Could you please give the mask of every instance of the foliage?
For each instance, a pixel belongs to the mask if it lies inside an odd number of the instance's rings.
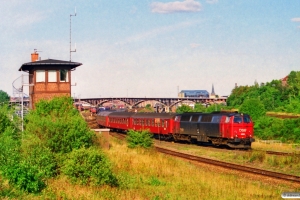
[[[50,149],[44,146],[40,139],[33,135],[24,135],[23,138],[21,148],[22,155],[22,159],[25,160],[37,168],[39,177],[48,178],[55,177],[58,172],[58,167],[56,159],[54,154],[52,153]]]
[[[76,109],[72,105],[72,100],[67,97],[57,97],[50,101],[41,101],[36,104],[36,109],[31,111],[26,117],[25,130],[22,134],[13,126],[8,116],[7,110],[0,110],[1,129],[0,140],[0,168],[3,178],[9,180],[9,183],[18,188],[27,192],[34,193],[39,192],[46,187],[47,179],[54,177],[61,173],[62,166],[67,166],[72,169],[72,164],[74,164],[73,168],[82,169],[83,165],[90,175],[89,180],[96,184],[101,184],[108,183],[112,185],[116,183],[116,179],[112,174],[107,160],[101,152],[97,157],[96,151],[91,151],[83,152],[83,149],[93,145],[94,137],[94,133],[90,131],[84,120]],[[85,165],[81,162],[68,162],[68,153],[72,154],[70,159],[74,159],[72,152],[77,149],[82,149],[78,155],[86,156],[87,161],[84,160]],[[96,167],[90,168],[86,167],[89,165]],[[64,165],[65,161],[69,165]],[[86,178],[81,181],[85,182]],[[67,170],[67,173],[71,172]]]
[[[206,107],[200,104],[196,103],[194,107],[194,112],[205,112],[206,108]]]
[[[283,142],[289,142],[300,143],[300,118],[288,119],[281,119],[272,117],[264,116],[256,120],[254,128],[256,136],[262,139],[267,139],[280,140]]]
[[[113,174],[111,169],[111,165],[107,157],[103,153],[98,150],[91,148],[87,149],[81,148],[83,149],[74,150],[69,154],[69,158],[65,161],[62,170],[74,183],[78,183],[86,185],[98,185],[109,184],[113,186],[117,186],[117,179]]]
[[[192,107],[191,107],[187,105],[183,104],[179,107],[176,109],[176,113],[180,113],[181,115],[181,113],[192,112],[201,112],[210,113],[216,111],[220,111],[224,106],[220,104],[213,104],[206,106],[208,107],[201,105],[203,104],[196,103],[193,109]]]
[[[3,102],[8,102],[10,100],[10,96],[5,92],[2,90],[0,90],[0,103]]]
[[[5,132],[1,135],[0,140],[0,169],[4,178],[8,179],[10,184],[14,185],[20,189],[24,190],[28,192],[39,192],[46,186],[36,165],[30,162],[33,160],[28,160],[22,156],[21,145],[21,138],[19,134],[15,130],[11,128],[7,128]]]
[[[144,130],[140,131],[129,130],[127,133],[127,137],[128,147],[131,148],[140,147],[147,148],[151,147],[153,143],[152,136],[149,132],[148,130]]]
[[[5,131],[7,127],[13,127],[13,124],[11,120],[9,119],[7,110],[5,106],[3,107],[1,107],[0,110],[0,134],[4,132]]]
[[[254,120],[257,119],[262,116],[265,115],[265,110],[264,106],[259,100],[255,99],[248,99],[244,101],[239,110],[240,113],[246,113],[250,115]]]
[[[72,106],[72,99],[67,97],[57,97],[50,101],[45,101],[43,100],[36,104],[36,109],[31,112],[27,117],[26,132],[28,134],[30,133],[36,135],[41,141],[45,147],[49,148],[52,152],[59,153],[66,153],[70,152],[74,149],[78,149],[82,147],[91,147],[94,133],[90,131],[86,123],[83,118],[79,115],[78,111]]]
[[[300,104],[300,72],[291,71],[288,77],[287,85],[282,84],[281,80],[273,80],[264,84],[259,85],[255,84],[252,86],[240,86],[233,89],[230,95],[227,100],[227,105],[232,107],[238,108],[248,99],[257,99],[263,104],[266,111],[290,112],[293,113],[300,113],[299,102]]]
[[[182,113],[189,112],[193,112],[193,110],[190,106],[183,104],[176,109],[176,113]]]

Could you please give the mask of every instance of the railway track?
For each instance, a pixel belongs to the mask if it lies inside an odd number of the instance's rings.
[[[265,176],[283,180],[288,181],[297,182],[295,183],[300,183],[300,177],[298,176],[280,173],[251,167],[220,161],[202,157],[192,155],[183,153],[176,151],[171,150],[156,146],[155,147],[155,148],[158,152],[170,155],[188,160],[197,162],[202,163],[204,163],[229,169],[234,170],[241,171],[254,174],[257,175],[257,174]],[[113,137],[120,138],[118,139],[124,140],[126,136],[121,134],[114,133],[110,133]],[[275,154],[278,153],[283,153],[281,152],[271,152],[270,150],[271,154],[281,155],[283,154]]]

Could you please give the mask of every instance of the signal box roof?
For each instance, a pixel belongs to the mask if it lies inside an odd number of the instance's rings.
[[[24,63],[19,69],[19,71],[29,71],[33,69],[42,67],[53,68],[68,68],[72,70],[73,69],[81,65],[82,65],[82,63],[67,61],[58,60],[50,59],[46,59],[48,60],[43,60],[32,62]]]

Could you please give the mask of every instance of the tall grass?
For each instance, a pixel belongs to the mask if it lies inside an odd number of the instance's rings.
[[[24,199],[118,199],[122,200],[133,199],[148,199],[152,200],[157,199],[192,199],[229,199],[281,199],[281,193],[287,191],[293,191],[300,190],[300,188],[293,188],[287,185],[273,185],[267,182],[260,181],[256,179],[252,180],[247,177],[240,176],[236,173],[232,173],[222,169],[203,165],[198,166],[189,162],[158,153],[152,149],[142,149],[144,148],[131,149],[127,147],[127,143],[114,139],[110,140],[111,148],[105,152],[113,164],[113,170],[117,177],[119,183],[119,187],[102,186],[92,186],[74,185],[69,182],[67,178],[62,176],[58,178],[50,180],[47,188],[41,196],[33,196],[33,195],[22,197]]]

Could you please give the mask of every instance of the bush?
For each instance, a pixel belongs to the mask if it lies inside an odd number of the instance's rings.
[[[21,149],[22,155],[22,160],[25,160],[31,164],[31,165],[36,167],[38,175],[44,179],[47,178],[55,177],[57,173],[57,162],[54,155],[49,148],[45,147],[39,139],[32,135],[28,136],[24,136],[22,143]]]
[[[246,113],[250,115],[254,120],[260,118],[258,117],[264,116],[266,111],[265,110],[264,106],[259,100],[253,99],[248,99],[244,101],[239,110],[239,112],[244,113]]]
[[[0,134],[4,132],[7,127],[12,127],[13,125],[11,121],[8,117],[8,113],[5,106],[2,106],[0,109]]]
[[[150,132],[146,130],[140,131],[129,130],[127,133],[127,137],[128,147],[131,148],[139,147],[148,148],[152,146],[153,142],[152,138],[152,134],[148,133]]]
[[[99,185],[108,184],[113,186],[117,186],[117,179],[113,174],[111,170],[111,165],[107,157],[103,153],[98,150],[92,148],[86,149],[83,148],[78,150],[74,150],[69,154],[69,158],[65,161],[62,169],[63,173],[69,177],[73,181],[71,182],[87,185]]]
[[[5,132],[1,135],[0,140],[0,168],[3,177],[9,180],[9,183],[19,188],[28,192],[39,192],[45,187],[45,183],[43,181],[43,173],[40,173],[38,165],[34,164],[31,159],[27,160],[26,157],[23,157],[21,149],[21,142],[20,135],[11,128],[7,128]]]
[[[21,161],[23,162],[15,162],[13,166],[9,166],[3,170],[3,175],[8,179],[10,183],[18,187],[18,188],[27,192],[36,193],[41,191],[46,185],[42,179],[44,179],[39,175],[38,170],[35,166],[30,163],[26,161]]]
[[[45,147],[50,148],[51,151],[57,153],[66,153],[70,152],[74,149],[78,149],[82,147],[88,147],[92,146],[94,134],[88,127],[86,123],[83,118],[79,115],[78,111],[72,106],[72,102],[71,98],[67,97],[57,97],[50,101],[41,101],[36,104],[36,109],[29,113],[26,119],[28,121],[25,132],[28,134],[33,134],[37,136],[44,143]]]

